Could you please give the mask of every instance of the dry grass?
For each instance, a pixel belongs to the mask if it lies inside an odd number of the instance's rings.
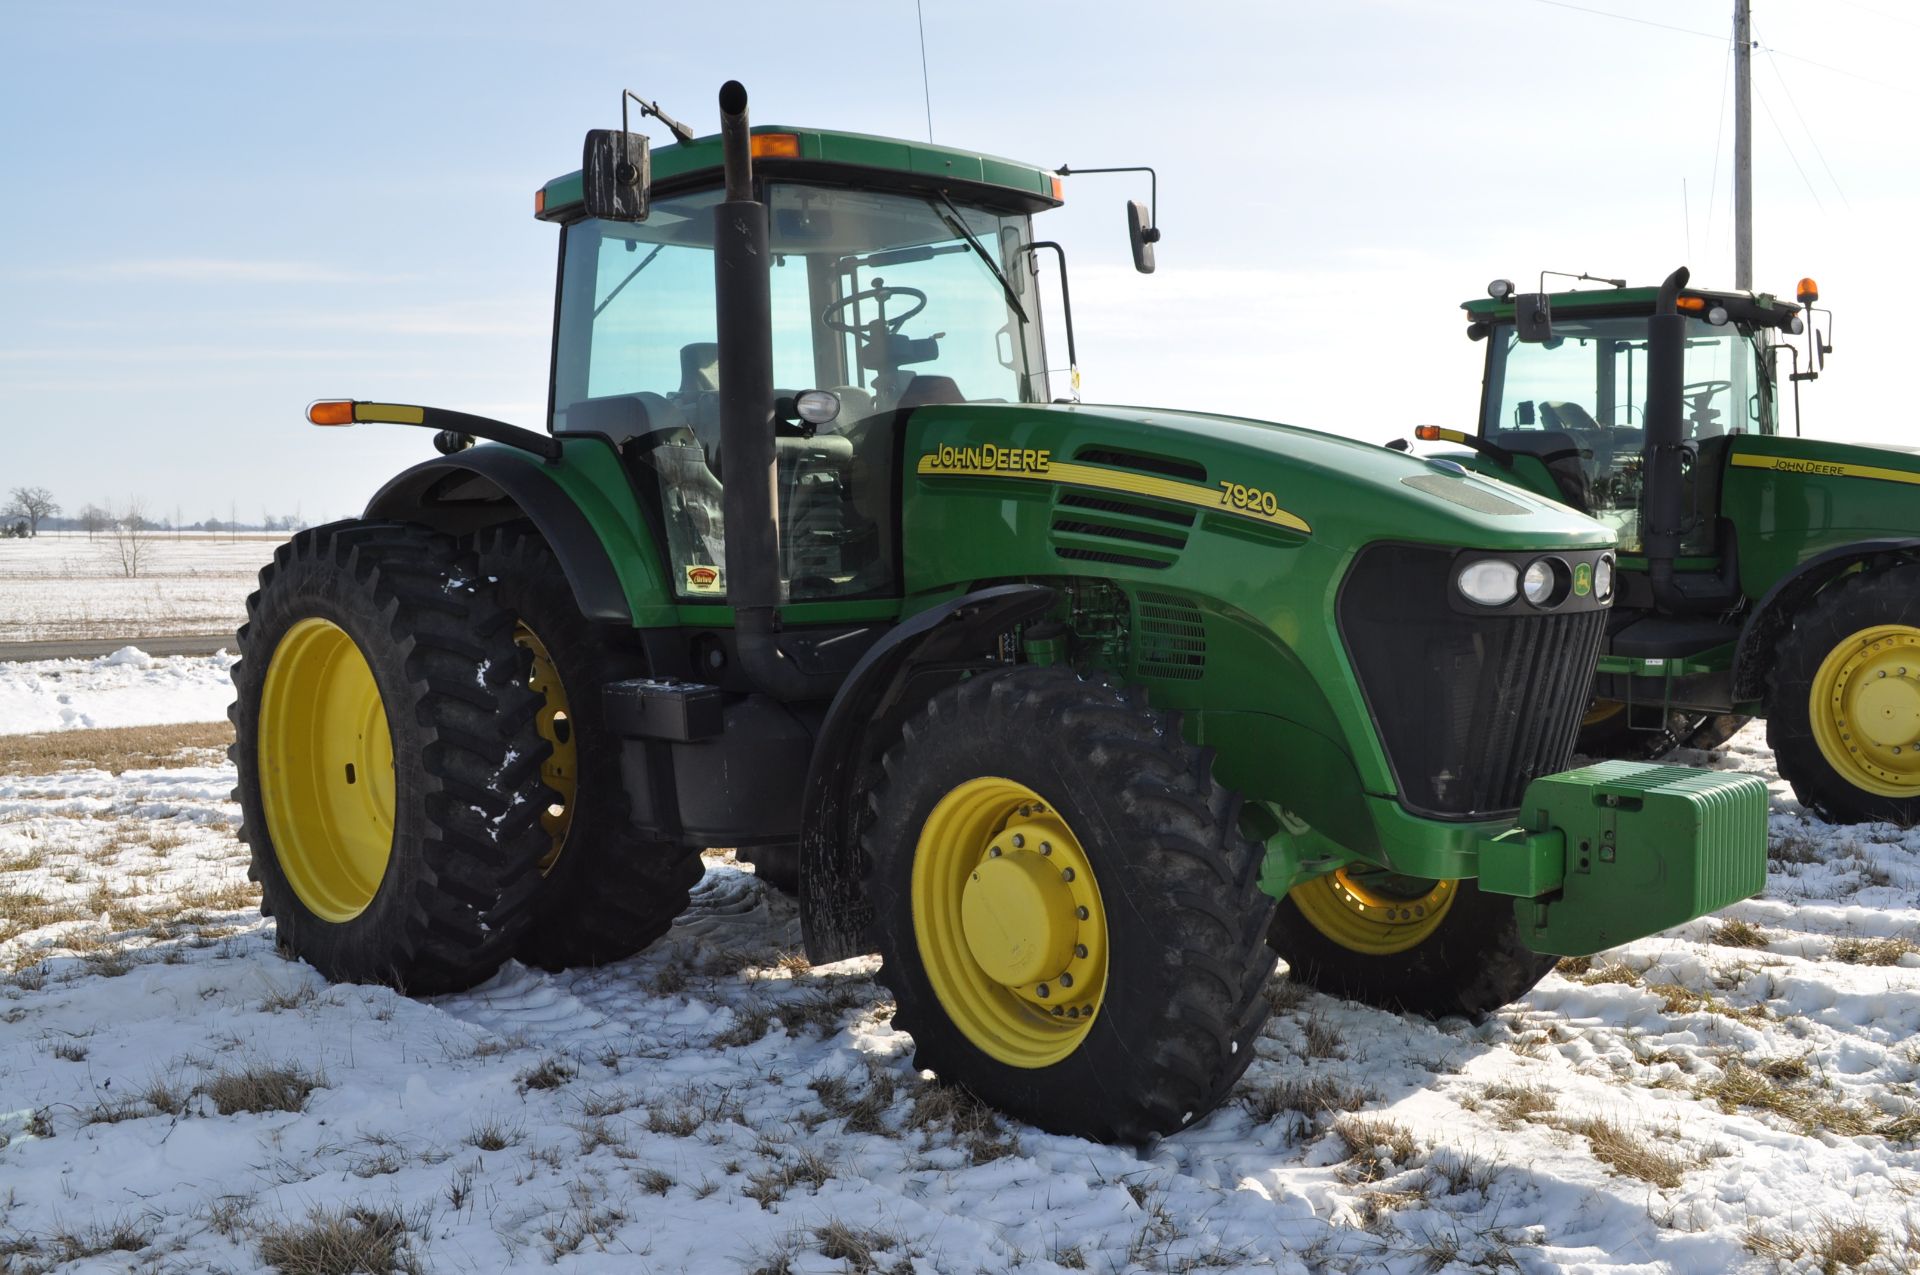
[[[1762,929],[1746,921],[1735,918],[1729,918],[1720,922],[1711,935],[1709,941],[1720,946],[1754,949],[1767,947],[1771,939]]]
[[[1020,1146],[1017,1135],[1003,1128],[995,1111],[963,1088],[936,1081],[922,1081],[905,1122],[905,1129],[922,1131],[930,1142],[933,1130],[945,1129],[950,1131],[960,1146],[968,1152],[971,1162],[977,1165],[1020,1153]]]
[[[1421,1152],[1420,1143],[1406,1127],[1388,1118],[1342,1115],[1334,1120],[1331,1131],[1346,1146],[1350,1180],[1367,1183],[1384,1176],[1395,1167],[1407,1167]]]
[[[213,764],[219,758],[207,756],[207,750],[223,750],[234,740],[231,723],[217,722],[77,730],[21,735],[0,735],[0,772],[18,776],[53,774],[76,768],[101,769],[117,775],[131,769],[179,767]]]
[[[1823,1275],[1833,1275],[1841,1268],[1858,1268],[1879,1254],[1883,1240],[1879,1233],[1862,1220],[1844,1221],[1829,1218],[1820,1227],[1812,1250],[1820,1258]]]
[[[259,1253],[262,1261],[286,1275],[354,1275],[361,1272],[419,1274],[422,1268],[410,1251],[408,1225],[394,1211],[352,1206],[341,1209],[314,1209],[304,1223],[275,1225],[261,1234]]]
[[[1899,938],[1864,938],[1856,936],[1848,936],[1836,940],[1831,951],[1832,958],[1843,963],[1870,966],[1889,966],[1898,964],[1902,958],[1918,950],[1912,942]]]
[[[543,1060],[534,1067],[518,1074],[515,1079],[522,1093],[532,1090],[552,1090],[563,1086],[577,1075],[577,1068],[565,1059],[555,1057]]]
[[[1619,1173],[1668,1189],[1680,1186],[1685,1172],[1699,1163],[1692,1155],[1661,1150],[1647,1137],[1602,1116],[1563,1122],[1562,1127],[1587,1139],[1595,1158]]]
[[[742,1194],[759,1202],[763,1209],[770,1209],[772,1205],[785,1199],[789,1190],[804,1185],[816,1191],[835,1176],[830,1165],[824,1158],[809,1150],[801,1149],[793,1152],[791,1156],[750,1177],[748,1186],[743,1189]]]
[[[842,1118],[847,1132],[883,1135],[890,1131],[884,1117],[894,1104],[897,1096],[897,1083],[893,1072],[884,1065],[869,1061],[867,1083],[857,1087],[841,1077],[828,1077],[811,1082],[810,1087],[829,1116]]]
[[[1327,1114],[1358,1111],[1376,1096],[1365,1090],[1344,1085],[1328,1076],[1310,1078],[1288,1077],[1273,1081],[1244,1095],[1241,1100],[1256,1122],[1265,1124],[1284,1114],[1297,1112],[1311,1120]]]
[[[1528,1120],[1540,1118],[1554,1110],[1554,1098],[1544,1088],[1504,1083],[1496,1083],[1487,1087],[1483,1096],[1495,1105],[1502,1127],[1513,1128]]]
[[[851,1272],[871,1272],[878,1268],[875,1254],[893,1247],[899,1242],[898,1238],[879,1231],[851,1226],[836,1219],[830,1219],[824,1224],[814,1229],[813,1234],[817,1251],[826,1258],[845,1262]]]
[[[1724,1112],[1744,1108],[1766,1111],[1788,1120],[1803,1134],[1829,1133],[1843,1138],[1872,1134],[1894,1141],[1908,1141],[1920,1133],[1920,1115],[1910,1111],[1892,1117],[1846,1104],[1812,1077],[1804,1059],[1774,1059],[1752,1066],[1737,1060],[1728,1061],[1720,1076],[1696,1088],[1694,1096],[1718,1103]]]
[[[308,1071],[296,1063],[282,1064],[252,1064],[237,1070],[222,1071],[202,1086],[202,1090],[214,1103],[220,1114],[280,1112],[300,1112],[314,1089],[327,1086],[324,1077]]]

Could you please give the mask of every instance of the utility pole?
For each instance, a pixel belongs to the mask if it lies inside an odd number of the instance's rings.
[[[1735,122],[1734,133],[1735,289],[1746,290],[1752,289],[1752,165],[1751,142],[1751,54],[1752,44],[1749,0],[1735,0],[1734,17]]]

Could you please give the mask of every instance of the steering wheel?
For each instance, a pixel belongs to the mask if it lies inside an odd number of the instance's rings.
[[[904,323],[925,309],[928,301],[927,293],[915,288],[880,285],[854,293],[826,305],[821,312],[821,321],[828,329],[861,337],[868,335],[866,330],[838,320],[834,316],[863,300],[873,300],[883,310],[890,299],[904,295],[918,303],[904,313],[885,319],[888,332],[897,334]]]
[[[1703,403],[1714,395],[1732,388],[1731,380],[1717,379],[1699,381],[1683,385],[1681,392],[1684,398],[1699,398]]]

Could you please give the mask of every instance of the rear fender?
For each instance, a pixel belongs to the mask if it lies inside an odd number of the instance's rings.
[[[918,614],[896,627],[864,654],[831,703],[810,764],[803,801],[800,859],[800,909],[806,954],[816,964],[845,959],[872,950],[867,935],[872,908],[863,894],[858,814],[865,797],[865,778],[913,708],[972,668],[987,667],[997,636],[1019,623],[1045,614],[1055,603],[1055,590],[1037,584],[1008,584],[978,590]]]
[[[1770,655],[1796,616],[1821,590],[1857,564],[1882,556],[1905,557],[1920,555],[1920,537],[1872,539],[1838,547],[1809,559],[1773,585],[1758,604],[1741,633],[1735,653],[1732,697],[1736,702],[1762,698]]]
[[[582,614],[592,619],[644,626],[672,623],[671,603],[653,533],[619,455],[608,440],[595,436],[566,437],[562,459],[549,462],[511,447],[483,445],[414,466],[391,479],[370,501],[365,516],[420,523],[455,535],[505,522],[530,520],[558,558]]]

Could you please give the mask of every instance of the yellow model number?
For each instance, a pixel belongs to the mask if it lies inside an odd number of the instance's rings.
[[[1219,484],[1222,490],[1221,505],[1260,512],[1273,517],[1281,512],[1275,493],[1224,480]]]

